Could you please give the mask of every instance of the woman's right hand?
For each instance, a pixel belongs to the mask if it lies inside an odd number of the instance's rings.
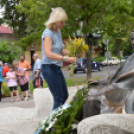
[[[64,61],[71,63],[72,64],[76,64],[77,62],[77,57],[66,57],[66,60]]]

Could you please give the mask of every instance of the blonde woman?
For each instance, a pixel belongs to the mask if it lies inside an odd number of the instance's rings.
[[[67,57],[64,55],[69,55],[69,53],[67,50],[63,49],[63,45],[62,36],[60,29],[62,29],[65,24],[65,22],[68,18],[67,15],[63,9],[64,8],[58,7],[54,9],[50,15],[50,17],[46,23],[45,22],[46,28],[42,35],[42,56],[43,54],[42,66],[41,71],[46,81],[53,96],[54,101],[53,110],[57,108],[61,105],[64,104],[68,97],[68,92],[64,77],[62,71],[61,72],[62,61],[67,62],[74,64],[77,62],[77,58],[75,57]]]

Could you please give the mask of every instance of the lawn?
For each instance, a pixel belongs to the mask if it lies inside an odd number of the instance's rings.
[[[87,80],[86,77],[73,77],[69,78],[66,78],[66,83],[68,87],[79,85],[86,84]],[[102,78],[104,77],[100,76],[98,77],[94,77],[91,79],[97,80]],[[49,87],[48,86],[46,82],[45,81],[44,79],[43,86],[45,88]],[[31,83],[30,85],[32,86]],[[32,90],[31,92],[33,92]]]
[[[87,80],[86,77],[72,77],[70,78],[66,78],[66,83],[68,87],[73,86],[79,85],[86,84]],[[10,96],[10,91],[5,82],[4,84],[3,82],[2,87],[2,93],[5,93],[7,97]],[[32,82],[32,81],[29,82],[30,88],[30,93],[33,93],[34,88]],[[44,79],[43,84],[43,88],[47,88],[48,86],[46,82],[45,81]],[[91,79],[97,80],[102,78],[104,77],[94,77]],[[18,89],[20,95],[21,93],[20,87],[19,86]]]

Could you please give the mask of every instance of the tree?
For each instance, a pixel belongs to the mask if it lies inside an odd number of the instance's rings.
[[[121,55],[120,54],[120,49],[122,48],[121,43],[123,43],[124,40],[122,39],[127,38],[129,39],[130,37],[130,35],[134,25],[133,26],[134,21],[133,14],[133,3],[132,3],[129,1],[115,1],[115,5],[114,5],[117,10],[115,11],[116,10],[109,11],[113,13],[106,16],[103,16],[103,25],[101,25],[103,30],[101,30],[105,32],[103,33],[107,33],[110,37],[111,36],[114,41],[114,43],[113,47],[115,47],[115,52],[113,53],[117,56]],[[131,46],[131,45],[129,42],[128,44]]]
[[[2,25],[5,21],[3,18],[0,18],[0,25]]]
[[[10,25],[13,29],[14,33],[15,33],[20,36],[24,36],[25,35],[25,31],[27,27],[26,22],[25,24],[26,20],[26,13],[22,13],[20,12],[18,13],[16,8],[14,7],[17,5],[19,5],[19,0],[1,0],[0,2],[0,6],[5,8],[3,15],[3,19],[8,20],[5,22],[9,24],[9,27]]]
[[[67,13],[69,17],[69,20],[68,20],[66,25],[62,31],[63,35],[63,37],[66,37],[71,34],[75,32],[81,27],[82,31],[82,32],[85,36],[85,39],[89,46],[90,50],[87,54],[87,60],[89,61],[87,65],[87,80],[88,80],[92,77],[91,72],[91,65],[90,61],[91,53],[91,47],[89,39],[87,35],[87,33],[91,33],[97,31],[104,31],[104,33],[115,33],[116,30],[120,25],[125,26],[126,23],[123,24],[123,23],[119,21],[124,19],[121,17],[126,17],[126,15],[130,15],[131,17],[131,9],[132,11],[131,1],[121,0],[116,1],[110,0],[60,0],[56,1],[52,0],[37,0],[39,1],[34,0],[30,0],[24,1],[22,0],[20,1],[21,5],[17,7],[20,12],[27,13],[28,15],[27,21],[27,25],[29,26],[26,37],[22,39],[23,43],[21,43],[27,45],[36,41],[41,38],[41,33],[42,33],[45,27],[43,25],[44,23],[47,19],[51,11],[51,8],[58,7],[63,7]],[[113,23],[111,22],[115,20],[117,20]],[[118,35],[119,35],[118,29],[117,31]],[[118,14],[122,13],[122,15]],[[122,27],[120,28],[124,30]]]
[[[12,63],[13,61],[13,60],[17,59],[15,60],[19,60],[19,55],[24,53],[22,49],[22,47],[21,49],[18,45],[17,47],[13,42],[10,46],[9,43],[6,41],[0,41],[0,60],[2,60],[4,62]]]

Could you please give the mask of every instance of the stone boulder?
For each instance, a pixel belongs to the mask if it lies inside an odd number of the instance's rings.
[[[134,129],[133,125],[134,123],[134,119],[133,115],[129,114],[101,114],[103,115],[99,115],[87,118],[82,121],[78,124],[77,129],[78,130],[77,134],[134,134]]]

